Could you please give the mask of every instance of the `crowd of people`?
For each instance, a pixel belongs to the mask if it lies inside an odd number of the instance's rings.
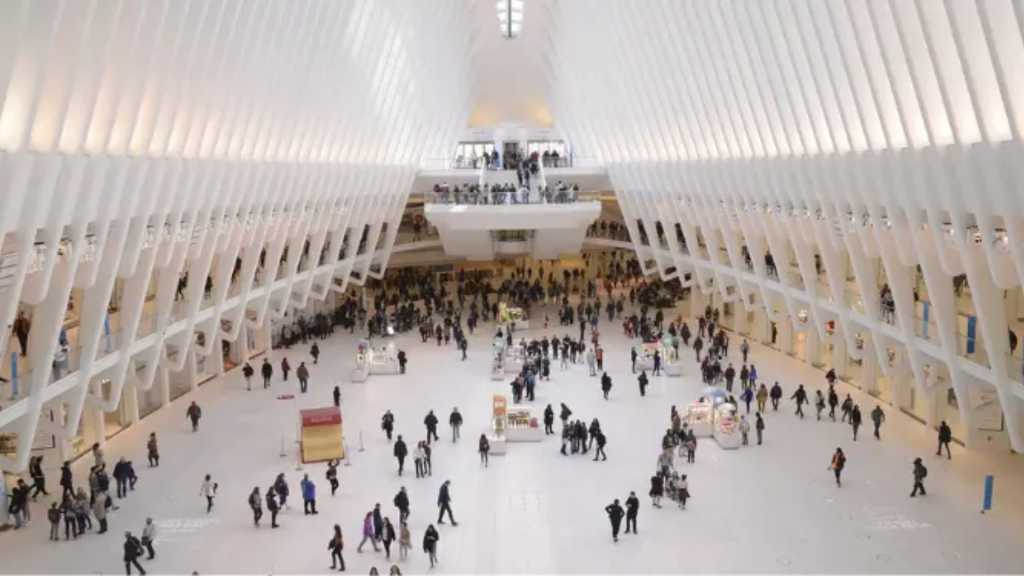
[[[434,185],[433,195],[428,198],[430,203],[463,205],[502,205],[535,204],[570,204],[578,201],[580,190],[578,185],[559,181],[552,185],[538,185],[532,188],[528,177],[517,185],[510,183],[500,184],[496,183],[489,186],[483,186],[479,184],[472,184],[461,187],[444,182]]]

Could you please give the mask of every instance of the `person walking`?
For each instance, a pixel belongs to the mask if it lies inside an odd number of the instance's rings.
[[[401,560],[407,560],[409,551],[411,550],[411,534],[406,522],[400,522],[399,537],[399,551]]]
[[[283,357],[280,366],[282,371],[283,379],[284,383],[288,381],[288,375],[291,370],[291,366],[287,358],[288,357]]]
[[[803,404],[808,401],[807,394],[802,383],[800,384],[797,389],[791,397],[791,399],[795,400],[796,406],[796,410],[795,415],[799,416],[802,420],[805,417],[802,409]]]
[[[328,481],[331,488],[331,496],[334,496],[339,486],[338,477],[338,471],[337,469],[340,461],[336,459],[328,462],[328,468],[326,472],[326,478]]]
[[[335,523],[332,537],[329,542],[328,548],[331,553],[332,564],[331,569],[336,569],[339,571],[345,571],[345,563],[342,553],[344,546],[342,531],[339,525]]]
[[[657,508],[661,508],[660,502],[664,494],[664,479],[661,474],[656,472],[651,478],[650,483],[651,487],[648,495],[652,498],[652,505]]]
[[[127,575],[132,575],[131,569],[133,565],[138,571],[141,576],[147,573],[138,562],[138,558],[142,556],[143,552],[142,546],[138,539],[133,536],[130,531],[125,531],[125,541],[123,545],[123,558]]]
[[[450,505],[452,500],[450,494],[450,480],[446,480],[442,485],[439,491],[437,503],[439,509],[438,524],[444,524],[444,515],[446,511],[453,527],[459,525],[454,519],[451,507]]]
[[[779,404],[783,394],[782,389],[777,380],[773,385],[771,389],[769,394],[773,408],[773,411],[777,411]]]
[[[200,489],[200,494],[206,498],[207,506],[206,511],[208,515],[212,510],[218,484],[213,482],[210,474],[206,474]]]
[[[413,453],[416,478],[426,477],[426,470],[425,461],[426,455],[424,447],[426,443],[422,441],[418,443],[416,448]]]
[[[29,463],[29,474],[33,482],[31,487],[33,491],[31,497],[32,501],[36,501],[37,496],[41,493],[45,496],[50,496],[45,487],[46,479],[42,467],[43,455],[31,457]]]
[[[826,405],[824,396],[820,390],[816,390],[815,401],[816,417],[817,421],[821,420],[822,413]]]
[[[156,434],[155,432],[151,432],[147,444],[147,454],[148,462],[150,467],[158,467],[160,458]]]
[[[432,410],[430,410],[424,420],[424,424],[426,428],[426,441],[428,445],[433,437],[434,442],[440,439],[437,433],[438,418],[434,414]]]
[[[755,428],[757,439],[757,443],[759,446],[762,445],[763,439],[763,432],[765,428],[764,422],[760,411],[755,414]]]
[[[835,410],[839,403],[838,396],[834,388],[834,386],[830,381],[828,393],[829,418],[834,422],[835,420]]]
[[[591,437],[595,439],[597,447],[593,461],[598,461],[599,456],[603,462],[608,459],[604,450],[606,443],[606,437],[600,429],[596,429]]]
[[[841,475],[847,461],[847,459],[841,448],[837,448],[831,460],[829,468],[833,471],[836,481],[837,487],[841,487]]]
[[[300,488],[303,500],[304,510],[304,515],[317,515],[318,513],[316,509],[316,487],[314,482],[310,479],[308,474],[304,474],[302,481],[300,481]]]
[[[398,462],[398,474],[400,477],[403,473],[404,467],[404,461],[408,454],[408,450],[406,444],[403,439],[399,434],[393,448],[393,454]]]
[[[449,422],[452,432],[453,443],[460,439],[460,429],[463,422],[464,421],[456,406],[452,411],[449,418]]]
[[[638,381],[639,389],[641,397],[645,397],[646,393],[646,389],[649,384],[649,380],[644,370],[643,369],[638,377]]]
[[[399,511],[399,518],[400,524],[404,524],[408,520],[410,513],[410,504],[406,488],[403,486],[393,499],[393,503]]]
[[[253,520],[256,527],[260,527],[260,520],[263,516],[262,501],[263,501],[258,487],[254,487],[253,491],[250,494],[248,501],[249,506],[253,513]]]
[[[392,442],[392,436],[394,428],[394,416],[389,409],[387,410],[381,419],[381,428],[385,433],[388,442]]]
[[[633,347],[630,352],[631,366],[632,373],[636,373],[636,363],[638,356],[638,354],[635,347]]]
[[[336,385],[333,390],[332,394],[333,398],[333,403],[335,407],[340,407],[341,399],[341,395],[340,386]]]
[[[952,440],[952,431],[944,419],[938,429],[938,448],[936,454],[937,456],[941,456],[942,449],[945,448],[947,453],[947,457],[951,460],[950,444]]]
[[[612,380],[610,376],[605,371],[601,378],[601,386],[603,394],[604,399],[608,401],[610,391],[612,388]]]
[[[880,440],[880,428],[885,420],[885,414],[879,405],[875,405],[877,406],[872,410],[871,415],[872,423],[873,421],[874,430],[873,434],[876,440]]]
[[[379,503],[376,503],[372,512],[374,536],[374,540],[380,541],[383,533],[384,523],[384,518]]]
[[[193,432],[197,432],[202,413],[201,409],[195,401],[192,401],[186,411],[186,417],[191,423]]]
[[[553,428],[554,416],[554,412],[552,407],[549,403],[544,411],[543,417],[545,429],[545,435],[550,435],[554,434]]]
[[[383,527],[381,533],[380,539],[386,554],[386,559],[390,560],[390,551],[392,543],[396,540],[395,530],[389,518],[385,517],[383,520]]]
[[[299,382],[300,386],[300,393],[307,393],[308,387],[309,371],[304,362],[300,362],[299,366],[296,370],[296,376]]]
[[[691,429],[689,434],[684,441],[684,446],[686,451],[687,463],[695,463],[695,453],[697,445],[696,437],[692,429]]]
[[[277,516],[280,510],[281,506],[278,502],[277,497],[277,491],[273,485],[267,489],[265,497],[266,506],[271,515],[272,528],[277,528],[280,526],[277,522]]]
[[[685,510],[687,501],[690,497],[690,493],[688,489],[688,484],[687,475],[683,474],[679,479],[676,486],[677,494],[678,507]]]
[[[312,356],[314,365],[318,365],[318,359],[320,355],[320,350],[316,342],[314,342],[311,347],[310,354]]]
[[[489,467],[489,457],[490,445],[488,440],[485,434],[481,433],[479,441],[478,449],[481,463],[486,467]]]
[[[362,535],[362,539],[357,548],[357,552],[361,553],[364,545],[368,542],[370,542],[375,552],[379,552],[375,537],[373,523],[373,512],[371,511],[366,513],[363,522]]]
[[[264,360],[261,366],[261,375],[263,379],[264,389],[266,389],[270,387],[272,375],[273,375],[273,367],[268,358]]]
[[[625,514],[625,512],[618,499],[615,499],[612,504],[605,507],[605,510],[609,517],[612,530],[613,541],[617,543],[622,520]]]
[[[251,391],[251,380],[255,372],[253,368],[249,362],[246,362],[242,369],[242,373],[246,383],[247,387],[247,391]]]
[[[923,496],[927,495],[923,482],[927,475],[927,468],[922,464],[922,459],[918,457],[914,460],[912,472],[914,481],[913,486],[913,490],[909,497],[916,497],[918,493]]]
[[[739,430],[741,434],[741,443],[745,446],[749,444],[748,438],[750,429],[750,425],[745,416],[741,416],[741,420],[739,426]]]
[[[423,545],[424,552],[428,554],[431,568],[434,568],[438,562],[437,557],[437,545],[440,539],[439,533],[433,525],[429,525],[424,534]]]
[[[768,391],[762,382],[762,384],[759,387],[756,394],[757,410],[758,413],[764,413],[766,405],[769,395]]]
[[[862,415],[860,409],[858,405],[854,405],[851,411],[850,416],[850,422],[853,432],[853,440],[856,441],[859,428],[862,423]]]
[[[154,544],[156,539],[156,526],[152,518],[146,517],[145,524],[142,532],[141,543],[148,553],[147,560],[151,560],[155,558]]]
[[[626,526],[625,533],[628,534],[632,531],[635,536],[637,533],[637,521],[639,505],[639,501],[634,492],[631,491],[629,496],[626,501]]]

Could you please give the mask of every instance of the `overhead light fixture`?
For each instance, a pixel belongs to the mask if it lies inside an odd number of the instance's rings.
[[[520,33],[522,28],[524,7],[524,0],[497,0],[496,5],[501,32],[503,36],[509,39],[515,39]]]

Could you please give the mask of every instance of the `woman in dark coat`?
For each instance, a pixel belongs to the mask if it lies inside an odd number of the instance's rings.
[[[654,506],[660,508],[660,501],[664,493],[664,485],[662,476],[656,472],[651,478],[651,487],[649,493],[649,495],[652,499]]]

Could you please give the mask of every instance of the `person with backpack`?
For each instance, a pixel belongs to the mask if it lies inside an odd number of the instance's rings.
[[[331,538],[328,545],[328,549],[331,553],[332,565],[331,569],[336,569],[339,571],[345,571],[345,564],[342,552],[344,545],[341,528],[335,523],[332,537]]]
[[[138,558],[143,555],[143,548],[141,542],[128,531],[125,531],[125,541],[123,547],[125,569],[127,574],[130,575],[133,564],[141,576],[147,573],[138,562]]]
[[[249,362],[246,362],[243,367],[242,372],[247,385],[247,391],[251,391],[251,379],[255,372],[253,368]]]
[[[923,496],[927,495],[923,482],[927,475],[927,468],[922,464],[922,459],[919,457],[914,460],[912,473],[914,481],[913,485],[913,489],[910,497],[916,497],[918,493]]]
[[[837,448],[831,460],[829,468],[833,471],[836,481],[837,487],[841,487],[841,475],[847,461],[847,459],[841,448]]]
[[[399,518],[400,524],[404,524],[408,519],[410,515],[410,503],[407,492],[405,487],[403,486],[393,499],[393,503],[399,511]]]

